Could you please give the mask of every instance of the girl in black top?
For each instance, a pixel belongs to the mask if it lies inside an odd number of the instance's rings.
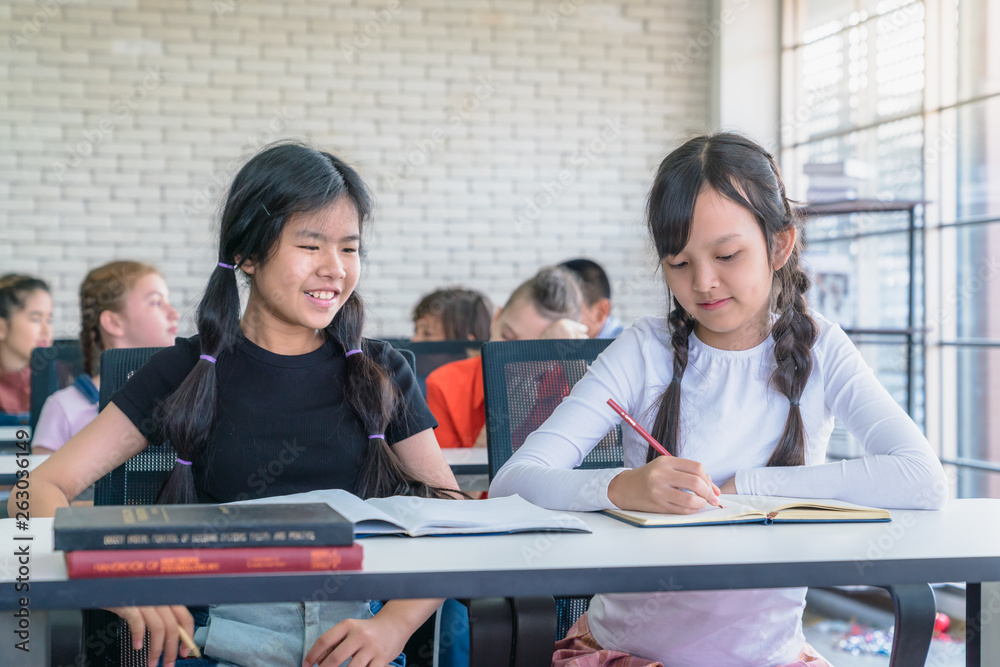
[[[177,461],[159,497],[162,503],[223,502],[327,488],[345,488],[362,497],[408,494],[429,497],[454,497],[458,486],[433,436],[434,421],[402,356],[390,348],[361,338],[365,312],[356,288],[361,268],[362,226],[373,206],[366,186],[355,171],[333,155],[297,144],[279,144],[266,149],[250,160],[235,177],[222,215],[218,260],[198,309],[198,334],[158,353],[115,395],[105,411],[32,473],[31,509],[35,516],[49,516],[96,480],[156,440],[167,438],[177,450]],[[302,658],[310,664],[339,665],[350,658],[352,667],[382,667],[397,658],[407,638],[436,608],[442,600],[389,601],[377,614],[352,613],[318,636]],[[178,625],[193,633],[193,617],[184,606],[114,608],[129,624],[137,648],[149,629],[151,665],[161,656],[168,666],[178,657]],[[243,273],[249,285],[248,303],[241,318],[236,272]],[[261,656],[249,656],[239,664],[253,664]]]

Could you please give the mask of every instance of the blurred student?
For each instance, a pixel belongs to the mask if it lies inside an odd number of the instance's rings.
[[[41,279],[19,274],[8,274],[0,277],[0,425],[19,425],[28,423],[30,407],[30,362],[32,350],[37,347],[51,347],[53,339],[51,323],[53,304],[48,285]]]
[[[580,321],[587,326],[589,338],[608,339],[616,338],[624,329],[618,318],[611,315],[611,288],[609,279],[603,268],[597,263],[588,259],[580,258],[562,262],[559,266],[572,271],[580,281],[585,303],[582,309]]]
[[[172,345],[178,330],[178,314],[169,301],[169,292],[163,278],[153,266],[133,261],[115,261],[94,269],[88,273],[80,287],[81,317],[81,343],[84,371],[70,386],[56,392],[45,401],[32,440],[32,452],[38,454],[51,454],[97,417],[100,379],[99,361],[101,352],[108,349],[138,347],[166,347]]]
[[[489,341],[573,338],[587,338],[587,328],[579,322],[583,298],[577,279],[567,270],[556,267],[545,267],[515,290],[504,307],[497,310],[492,322]],[[434,371],[427,377],[427,404],[439,424],[434,433],[441,448],[484,446],[485,407],[481,358],[477,357],[446,364]]]
[[[459,287],[439,289],[423,296],[414,308],[412,317],[414,328],[413,342],[429,342],[459,340],[481,341],[489,339],[491,322],[494,306],[487,296],[477,291]]]

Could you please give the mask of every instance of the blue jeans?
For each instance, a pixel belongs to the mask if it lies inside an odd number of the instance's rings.
[[[378,601],[359,603],[277,603],[234,605],[220,605],[210,608],[192,608],[195,624],[195,642],[204,647],[202,660],[193,658],[178,662],[178,667],[207,667],[217,665],[267,665],[271,667],[287,664],[297,667],[301,665],[304,654],[321,634],[345,618],[372,618],[384,605]],[[406,667],[405,655],[401,654],[391,663],[391,667]]]
[[[470,634],[468,610],[464,605],[454,599],[446,599],[441,609],[440,624],[440,630],[438,640],[438,667],[470,667]]]

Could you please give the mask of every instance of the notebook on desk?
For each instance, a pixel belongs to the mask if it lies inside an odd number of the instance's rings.
[[[383,535],[404,535],[413,537],[436,535],[487,534],[540,531],[577,532],[591,532],[588,526],[579,518],[566,513],[541,508],[517,496],[474,500],[431,499],[408,496],[362,499],[344,490],[330,489],[243,502],[247,504],[275,502],[286,503],[326,503],[354,524],[356,537]]]
[[[693,514],[686,515],[674,514],[662,514],[620,509],[603,510],[605,513],[615,518],[640,527],[656,527],[758,523],[763,524],[797,522],[881,522],[892,520],[888,510],[863,506],[835,500],[758,496],[724,495],[720,496],[722,508],[708,506]]]

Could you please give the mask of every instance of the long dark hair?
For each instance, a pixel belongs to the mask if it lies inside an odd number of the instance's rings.
[[[775,251],[775,235],[801,225],[788,199],[775,161],[763,148],[747,138],[729,132],[692,138],[666,157],[658,169],[648,203],[648,227],[660,259],[680,252],[688,242],[696,199],[703,188],[708,187],[751,212],[763,231],[769,258]],[[805,298],[811,281],[798,262],[803,244],[799,233],[787,262],[772,275],[771,311],[778,316],[771,329],[776,367],[770,378],[771,385],[791,402],[782,435],[767,464],[771,466],[804,465],[805,433],[798,403],[812,368],[811,350],[817,335],[817,326],[808,313]],[[673,308],[668,317],[673,353],[673,378],[661,398],[652,434],[672,454],[678,454],[680,426],[680,402],[681,380],[688,361],[688,340],[696,325],[695,319],[673,297]],[[647,461],[657,454],[650,448]]]
[[[248,260],[262,267],[276,248],[283,229],[290,215],[316,211],[348,197],[356,209],[360,225],[371,215],[373,204],[368,188],[355,170],[335,156],[301,144],[283,143],[269,146],[248,161],[235,176],[221,218],[218,262],[237,266]],[[347,375],[346,400],[368,434],[383,433],[401,406],[399,389],[376,355],[374,348],[362,339],[365,311],[361,297],[354,291],[326,329],[326,335],[343,350],[362,349],[364,353],[346,357]],[[201,358],[176,391],[167,399],[158,414],[163,436],[174,445],[179,459],[192,462],[205,452],[216,417],[217,382],[215,364]],[[202,354],[218,359],[225,356],[240,340],[240,302],[235,271],[218,265],[211,275],[196,316]],[[430,497],[450,497],[447,490],[424,483],[409,474],[385,440],[365,438],[365,455],[355,493],[365,498],[402,494]],[[198,502],[191,466],[177,463],[163,486],[158,503],[185,503]]]

